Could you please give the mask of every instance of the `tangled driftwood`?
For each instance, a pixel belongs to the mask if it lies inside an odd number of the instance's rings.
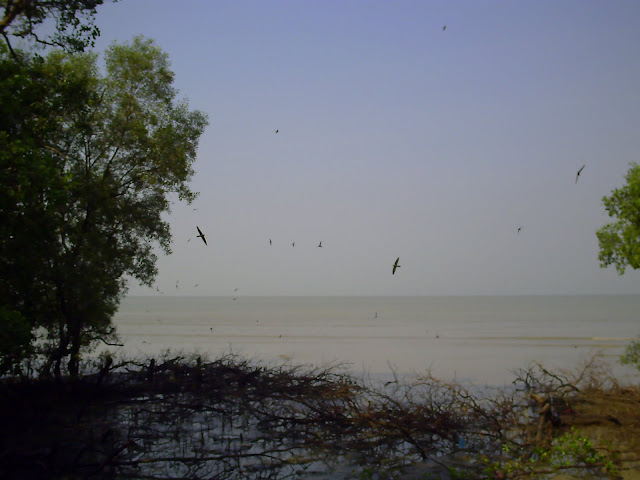
[[[302,478],[317,472],[364,475],[375,471],[381,476],[401,471],[436,474],[455,471],[470,478],[517,478],[531,473],[530,460],[559,433],[567,405],[573,401],[580,384],[535,368],[517,373],[517,389],[511,392],[486,392],[425,376],[382,383],[356,381],[338,366],[321,368],[286,365],[266,367],[231,355],[212,361],[197,356],[167,355],[161,358],[136,361],[118,361],[106,356],[81,381],[70,384],[25,381],[16,385],[6,381],[2,388],[3,425],[7,426],[0,458],[0,475],[4,478],[138,478],[153,479]],[[584,465],[576,458],[572,467],[601,469],[603,464]],[[525,466],[513,461],[513,456],[529,461]]]

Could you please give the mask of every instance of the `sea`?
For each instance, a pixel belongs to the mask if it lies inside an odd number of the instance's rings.
[[[627,345],[640,334],[640,295],[512,296],[362,296],[356,297],[290,296],[183,297],[159,296],[125,296],[114,319],[123,345],[115,350],[128,356],[143,357],[168,351],[206,355],[211,359],[232,353],[266,365],[285,364],[340,368],[358,376],[378,379],[432,375],[443,380],[483,386],[509,387],[519,371],[539,363],[547,368],[565,372],[578,370],[595,357],[622,381],[638,381],[638,372],[632,366],[622,366],[619,360]]]

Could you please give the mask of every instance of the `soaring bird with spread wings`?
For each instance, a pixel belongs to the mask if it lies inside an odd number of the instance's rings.
[[[396,269],[402,267],[399,264],[399,257],[398,257],[393,265],[392,275],[393,274],[395,274]]]
[[[575,180],[576,185],[577,184],[579,177],[582,171],[585,167],[587,165],[583,165],[577,172]]]
[[[205,236],[201,230],[200,230],[198,226],[196,227],[198,232],[197,238],[201,238],[205,245],[207,245],[207,242]]]

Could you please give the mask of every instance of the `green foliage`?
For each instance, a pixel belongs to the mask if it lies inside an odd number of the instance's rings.
[[[621,188],[615,189],[609,197],[604,197],[603,202],[608,215],[617,219],[615,222],[607,224],[597,232],[600,249],[599,258],[601,267],[606,267],[614,264],[619,274],[623,274],[627,266],[636,269],[640,268],[640,166],[634,163],[626,175],[627,184]]]
[[[186,102],[177,100],[167,56],[150,40],[137,38],[130,44],[113,45],[105,54],[106,75],[99,73],[96,55],[53,51],[44,58],[19,52],[20,62],[0,45],[0,177],[3,187],[0,197],[0,298],[27,318],[33,328],[44,327],[47,333],[43,351],[49,360],[46,366],[59,375],[62,358],[69,357],[68,370],[77,375],[80,350],[100,341],[115,342],[116,336],[110,320],[126,287],[125,274],[149,286],[156,274],[154,245],[169,253],[171,234],[161,215],[169,210],[168,194],[176,193],[189,203],[197,195],[189,189],[198,141],[208,121],[203,113],[189,110]]]
[[[597,475],[602,479],[602,472],[610,478],[616,478],[617,468],[611,456],[598,450],[589,438],[579,434],[573,429],[557,438],[549,445],[536,446],[533,450],[515,445],[511,446],[504,444],[503,449],[504,457],[499,460],[482,459],[485,466],[484,472],[487,477],[493,479],[521,477],[532,478],[548,478],[550,473],[569,472],[589,472]]]
[[[20,362],[29,356],[32,351],[31,342],[32,338],[30,325],[20,313],[14,310],[10,310],[4,306],[0,306],[0,375],[4,375],[8,373],[12,374],[18,372]]]
[[[93,46],[95,40],[99,34],[99,30],[94,24],[96,8],[104,3],[104,0],[0,0],[0,7],[3,11],[3,16],[0,22],[0,33],[4,38],[7,46],[11,49],[9,37],[31,40],[41,45],[54,46],[72,51],[82,51],[89,46]],[[37,29],[46,21],[55,23],[55,27],[50,35],[40,36]]]
[[[621,358],[621,364],[631,365],[640,370],[640,339],[633,341],[627,346],[624,354]]]

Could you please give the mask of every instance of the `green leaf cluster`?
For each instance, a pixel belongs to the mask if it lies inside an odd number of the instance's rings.
[[[82,51],[89,46],[93,46],[95,40],[99,35],[100,31],[94,23],[97,7],[103,4],[105,0],[0,0],[0,8],[4,14],[0,20],[0,33],[11,51],[10,37],[31,41],[43,46],[53,46],[71,51]],[[51,33],[43,35],[38,33],[39,27],[46,22],[54,24],[54,28],[49,28]]]
[[[597,233],[600,248],[599,257],[601,267],[615,265],[619,274],[623,274],[628,266],[634,269],[640,268],[640,166],[634,163],[626,175],[626,185],[613,191],[610,196],[602,198],[607,214],[617,220],[602,227]]]
[[[491,479],[508,478],[548,478],[550,474],[565,472],[573,472],[583,474],[595,474],[599,478],[617,478],[618,470],[613,458],[608,451],[600,451],[587,436],[581,435],[572,428],[570,431],[553,440],[550,445],[539,445],[532,449],[525,445],[503,445],[503,451],[504,455],[502,459],[491,459],[485,458],[481,461],[485,464],[484,474]]]
[[[624,365],[631,365],[640,370],[640,338],[633,341],[626,347],[625,352],[621,358],[621,363]]]

